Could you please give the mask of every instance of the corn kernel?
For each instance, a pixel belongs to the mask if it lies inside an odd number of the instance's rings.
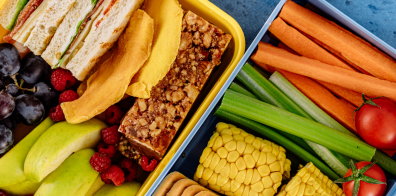
[[[262,140],[261,142],[260,138],[255,138],[255,139],[252,144],[255,149],[257,150],[261,150],[261,144]]]
[[[230,187],[231,192],[235,192],[234,193],[238,190],[242,183],[240,183],[234,180],[231,180],[231,189]]]
[[[263,195],[266,196],[272,196],[276,193],[274,189],[272,188],[268,189],[266,189],[263,191]]]
[[[260,156],[260,151],[256,149],[255,149],[252,154],[252,155],[254,159],[254,160],[256,164]]]
[[[273,172],[275,173],[271,173],[270,176],[274,183],[276,183],[281,182],[282,178],[282,174],[279,172]]]
[[[211,162],[209,166],[209,167],[211,170],[215,170],[216,167],[220,161],[221,160],[218,154],[216,154],[218,153],[214,154]]]
[[[241,129],[240,128],[241,132],[240,135],[244,137],[246,137],[250,135],[251,134],[249,134],[243,130]]]
[[[223,144],[222,137],[217,137],[213,145],[212,149],[213,151],[217,151],[217,149],[223,146]]]
[[[213,173],[211,177],[209,178],[208,183],[211,184],[217,184],[218,174],[217,173]]]
[[[228,152],[227,161],[232,163],[236,162],[236,161],[240,156],[240,154],[236,151],[231,151],[229,154]]]
[[[251,185],[251,189],[257,192],[260,192],[264,190],[264,187],[261,181],[259,181]]]
[[[198,178],[202,178],[202,175],[205,168],[201,165],[203,164],[199,164],[197,168],[196,173],[195,173]]]
[[[227,163],[224,167],[222,171],[219,173],[224,176],[229,177],[230,169],[230,163]]]
[[[306,185],[304,193],[304,195],[314,195],[316,191],[314,187],[310,185]]]
[[[296,177],[293,177],[291,181],[286,185],[285,190],[287,192],[289,192],[302,182],[300,177],[298,176],[294,176]]]
[[[225,195],[230,196],[234,196],[233,192],[229,191],[225,191],[224,194]]]
[[[270,174],[270,169],[268,165],[262,165],[257,168],[257,169],[260,174],[262,177],[267,176]]]
[[[216,126],[216,131],[219,132],[224,129],[228,129],[229,127],[229,125],[228,124],[223,122],[219,122]]]
[[[300,184],[298,184],[298,185],[288,192],[288,194],[290,194],[292,196],[296,196],[300,187]]]
[[[226,135],[222,135],[222,137],[224,145],[231,141],[233,141],[233,136],[228,134],[224,134]]]
[[[256,138],[252,135],[249,135],[245,137],[245,142],[248,144],[252,144],[255,139]]]
[[[212,175],[214,173],[213,170],[209,169],[210,168],[205,168],[205,169],[202,175],[202,179],[208,181],[206,180],[210,180],[209,179]]]
[[[267,153],[267,162],[265,163],[270,164],[276,161],[276,156],[272,153]]]
[[[297,196],[303,196],[305,190],[306,184],[305,183],[301,183],[300,186],[300,187],[297,193]]]
[[[217,192],[220,192],[221,188],[220,186],[213,184],[209,184],[209,188]]]
[[[230,129],[233,128],[238,128],[236,126],[232,124],[228,124]]]
[[[245,150],[246,146],[246,142],[242,141],[237,141],[237,150],[240,154],[244,154],[243,153]]]
[[[336,191],[340,188],[335,184],[333,184],[330,186],[332,191],[334,192],[338,192]]]
[[[205,180],[201,178],[201,179],[198,180],[198,181],[201,185],[206,186],[208,185],[208,181]]]
[[[279,183],[275,183],[273,186],[273,189],[275,190],[279,189],[278,188],[281,184],[281,182],[277,182]]]
[[[281,161],[285,161],[286,159],[286,154],[284,152],[280,152],[278,155],[277,160]]]
[[[226,176],[221,175],[219,174],[218,176],[216,185],[220,186],[220,187],[227,183],[229,180],[230,179]]]
[[[199,179],[196,174],[196,172],[193,177],[193,180],[197,182]]]
[[[250,186],[245,185],[245,188],[242,194],[242,196],[248,196],[250,191]]]
[[[246,176],[244,182],[245,185],[249,185],[253,176],[253,169],[247,169]]]
[[[253,184],[257,182],[258,181],[260,181],[261,177],[261,176],[256,168],[253,170],[253,176],[252,177],[251,184]]]
[[[218,154],[220,158],[224,159],[227,158],[228,152],[226,149],[227,148],[221,147],[217,150],[217,154]]]
[[[339,188],[336,193],[338,195],[336,196],[340,196],[344,193],[342,189],[340,188]]]
[[[236,162],[236,167],[237,165],[238,170],[241,170],[239,171],[246,169],[246,164],[243,158],[241,157],[239,157]]]
[[[280,152],[279,150],[279,146],[274,144],[273,143],[272,149],[273,147],[272,152],[276,157],[277,157]]]
[[[264,152],[260,152],[260,156],[256,164],[256,167],[258,167],[262,165],[266,164],[267,160],[267,154]]]
[[[245,161],[247,169],[248,168],[254,168],[254,167],[256,163],[252,155],[251,154],[247,154],[243,156],[243,157]]]
[[[234,193],[235,196],[242,196],[245,186],[246,185],[242,184],[240,186]]]
[[[212,148],[213,145],[216,139],[219,135],[219,133],[215,132],[208,142],[207,147]]]
[[[199,162],[200,163],[202,164],[207,158],[212,151],[212,149],[208,147],[206,147],[203,151],[201,156]]]
[[[236,150],[237,146],[237,145],[236,141],[231,141],[224,145],[224,146],[229,152],[234,151]]]
[[[266,145],[262,150],[263,152],[272,153],[272,146],[270,145]]]
[[[303,169],[300,169],[296,175],[300,177],[301,179],[308,171],[309,170],[305,167],[301,168]]]
[[[206,168],[209,167],[210,164],[212,160],[213,156],[213,155],[216,153],[212,151],[207,158],[203,163],[202,165]]]
[[[220,135],[225,136],[223,135],[228,135],[232,136],[232,131],[229,129],[223,129],[222,131],[221,129]]]
[[[239,171],[235,163],[230,163],[230,177],[229,175],[230,179],[235,179],[235,178],[237,175]]]
[[[229,181],[231,180],[227,181],[227,183],[222,186],[221,189],[224,191],[230,191],[231,185],[231,181]]]
[[[324,176],[322,180],[322,183],[326,184],[329,179],[327,176]]]
[[[286,151],[281,145],[279,148],[280,152],[282,152],[286,153]]]
[[[254,150],[254,147],[250,144],[246,144],[246,146],[245,150],[243,154],[252,154]]]
[[[239,135],[240,134],[240,130],[237,128],[230,128],[232,132],[233,135]]]
[[[243,171],[239,171],[235,179],[236,181],[240,183],[244,183],[245,178],[246,176],[246,172],[248,171],[244,170],[241,170]]]
[[[306,183],[306,184],[310,185],[314,185],[312,184],[314,183],[316,178],[315,174],[311,174],[307,182]]]
[[[323,173],[319,173],[319,175],[317,175],[317,179],[318,177],[321,181],[322,180],[324,176]]]
[[[251,189],[253,188],[250,188],[250,189],[249,196],[258,196],[258,192],[257,192]]]
[[[216,167],[214,171],[217,173],[220,173],[224,167],[227,163],[226,159],[221,159]]]
[[[265,189],[271,188],[273,186],[273,182],[270,176],[267,176],[263,177],[261,181]]]
[[[275,162],[271,164],[270,163],[269,167],[271,171],[271,172],[280,171],[281,170],[280,167],[281,167],[279,162]]]
[[[319,187],[320,187],[322,182],[321,181],[319,178],[316,178],[315,181],[312,186],[313,186],[316,191]]]
[[[307,182],[310,177],[310,173],[306,173],[301,179],[302,179],[302,182],[307,183]]]

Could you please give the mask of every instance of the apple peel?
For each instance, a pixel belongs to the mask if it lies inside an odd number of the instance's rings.
[[[80,123],[90,119],[103,112],[109,107],[122,99],[132,78],[144,64],[150,56],[154,34],[154,21],[149,15],[142,10],[137,10],[134,13],[126,29],[119,38],[118,45],[114,50],[114,55],[103,63],[94,74],[89,77],[86,89],[80,98],[74,101],[62,103],[61,106],[65,115],[67,122],[74,124]]]
[[[182,29],[183,10],[177,0],[164,0],[160,1],[156,0],[146,0],[143,9],[147,12],[149,16],[153,18],[155,22],[155,31],[151,56],[145,64],[133,78],[131,84],[126,92],[128,95],[140,98],[149,98],[151,89],[163,79],[169,71],[173,62],[175,61],[178,51]]]

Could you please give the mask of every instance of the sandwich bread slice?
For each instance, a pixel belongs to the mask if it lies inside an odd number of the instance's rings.
[[[67,63],[72,52],[76,49],[79,44],[75,43],[82,43],[82,40],[84,40],[88,34],[91,28],[93,22],[102,10],[104,6],[102,6],[103,3],[108,5],[108,0],[104,3],[104,0],[78,0],[73,6],[60,25],[53,38],[45,51],[43,52],[42,57],[53,68],[61,67],[64,68]]]
[[[76,48],[72,53],[71,59],[66,65],[66,69],[70,70],[77,79],[81,81],[85,79],[85,78],[96,63],[100,60],[101,56],[111,48],[122,32],[124,30],[134,11],[141,7],[143,0],[112,0],[104,4],[104,8],[96,19],[92,24],[91,29],[85,40],[78,43],[76,43],[78,47],[81,46],[81,48]]]
[[[0,23],[3,27],[4,28],[11,31],[14,27],[18,18],[19,15],[22,10],[28,2],[28,0],[9,0],[5,2],[4,2],[3,6],[0,9]]]

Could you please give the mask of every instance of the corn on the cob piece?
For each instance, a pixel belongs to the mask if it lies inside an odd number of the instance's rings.
[[[298,172],[295,177],[293,177],[287,185],[282,186],[281,190],[277,196],[306,196],[310,195],[317,196],[345,196],[344,191],[335,184],[331,184],[334,183],[326,176],[321,173],[319,169],[310,162],[306,166],[301,168]]]
[[[286,179],[290,178],[290,169],[291,162],[286,157],[284,148],[266,140],[259,138],[247,133],[243,130],[232,125],[221,122],[217,124],[216,131],[211,138],[201,156],[199,162],[194,178],[194,180],[207,187],[222,194],[231,195],[273,196],[277,191],[281,184],[282,179]]]

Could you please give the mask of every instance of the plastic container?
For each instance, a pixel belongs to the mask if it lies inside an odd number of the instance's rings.
[[[281,0],[272,13],[242,58],[233,72],[207,109],[195,127],[188,136],[167,166],[160,175],[158,179],[154,182],[153,187],[149,190],[147,195],[151,195],[159,184],[167,174],[174,171],[178,171],[191,179],[192,179],[197,167],[199,163],[199,159],[203,150],[206,146],[215,129],[216,124],[219,122],[228,122],[213,115],[214,109],[218,104],[224,93],[240,70],[257,48],[259,41],[270,43],[276,43],[277,41],[269,36],[268,28],[272,22],[279,14],[284,4],[288,0]],[[315,9],[321,13],[322,15],[330,18],[334,21],[366,40],[390,56],[396,59],[396,50],[368,31],[341,12],[324,0],[309,0],[303,1],[299,0],[300,5],[303,5],[307,3],[307,7]],[[393,196],[396,192],[396,187],[395,183],[396,179],[388,179],[388,188],[389,190],[387,196]],[[254,135],[259,136],[253,132],[248,132]]]
[[[166,154],[157,167],[148,177],[143,184],[137,195],[145,195],[156,179],[158,179],[163,170],[174,156],[176,152],[185,139],[193,129],[199,120],[227,80],[235,68],[245,52],[245,38],[242,30],[238,23],[230,16],[213,4],[206,0],[179,0],[179,2],[185,11],[190,10],[212,23],[224,31],[224,32],[232,35],[232,39],[222,59],[222,63],[216,67],[207,83],[200,94],[189,113],[182,126],[179,130]],[[18,133],[15,137],[15,142],[20,140],[34,128],[30,127],[20,124],[17,126]],[[9,32],[1,27],[0,31],[1,38]],[[0,7],[6,1],[4,0],[0,0]],[[0,42],[3,42],[2,38]]]

